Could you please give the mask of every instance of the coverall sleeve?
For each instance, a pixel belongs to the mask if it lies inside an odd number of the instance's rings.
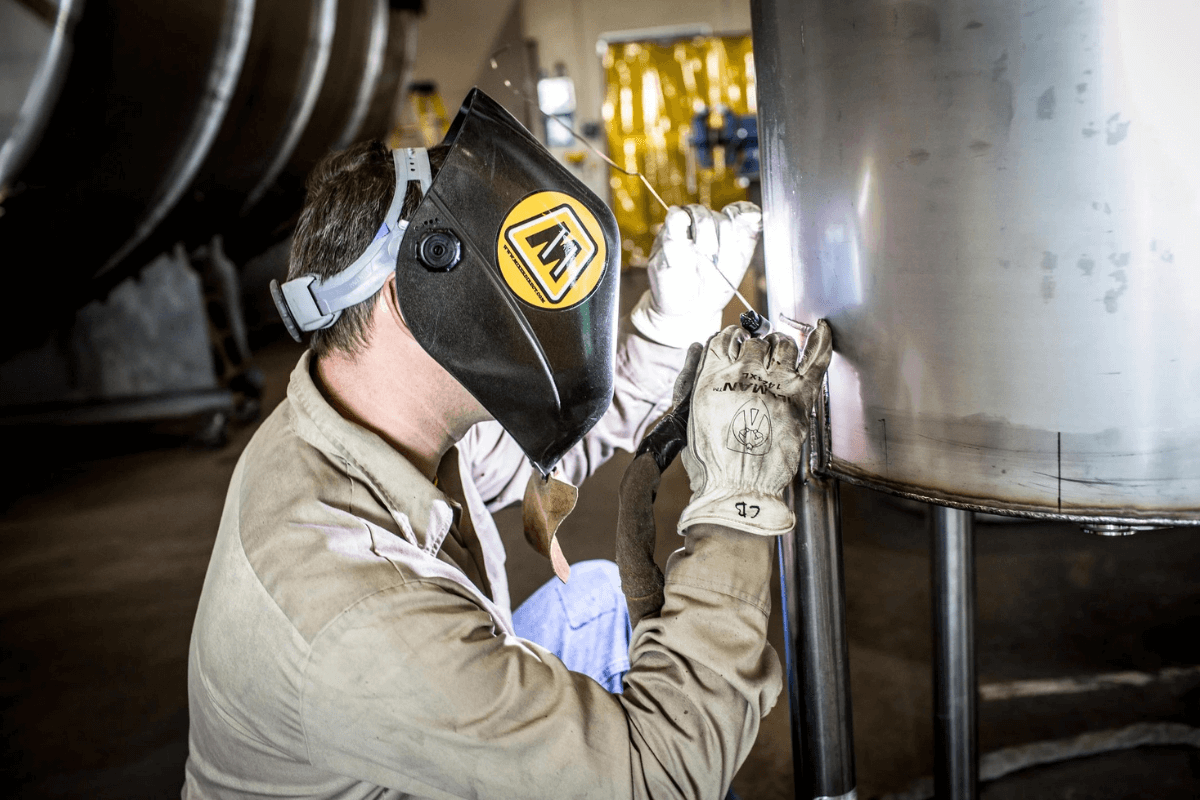
[[[589,677],[568,671],[559,659],[537,645],[497,631],[490,616],[456,586],[422,578],[379,592],[347,609],[316,638],[302,681],[302,719],[309,759],[313,766],[421,796],[435,798],[720,798],[756,739],[762,716],[773,707],[782,686],[778,657],[766,641],[772,540],[699,525],[669,562],[662,615],[641,621],[634,633],[624,695],[611,695]]]
[[[674,382],[684,363],[686,349],[673,348],[650,341],[635,330],[626,315],[620,321],[614,376],[614,397],[610,408],[589,433],[563,457],[560,467],[566,480],[577,486],[620,449],[632,452],[652,423],[669,409]],[[475,425],[458,446],[471,466],[472,476],[489,510],[494,512],[522,499],[532,467],[517,443],[495,421]]]

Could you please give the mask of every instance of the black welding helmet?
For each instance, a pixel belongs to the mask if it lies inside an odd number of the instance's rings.
[[[621,244],[615,219],[607,205],[553,157],[511,114],[477,87],[469,93],[442,143],[450,146],[442,166],[409,223],[399,247],[395,267],[397,297],[404,319],[420,345],[481,402],[544,474],[600,419],[612,400]]]

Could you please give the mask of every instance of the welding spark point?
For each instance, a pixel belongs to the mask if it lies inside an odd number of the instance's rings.
[[[764,336],[771,332],[771,326],[768,320],[762,315],[751,309],[749,309],[740,315],[739,321],[743,329],[752,336]]]

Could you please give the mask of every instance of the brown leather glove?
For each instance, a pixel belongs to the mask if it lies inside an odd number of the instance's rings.
[[[616,561],[620,573],[622,590],[626,598],[632,625],[636,625],[641,618],[659,613],[664,600],[664,578],[654,559],[656,536],[653,505],[662,474],[683,447],[687,423],[687,410],[703,347],[697,343],[689,349],[685,363],[674,388],[672,409],[644,438],[633,461],[626,470],[620,488],[616,544]]]

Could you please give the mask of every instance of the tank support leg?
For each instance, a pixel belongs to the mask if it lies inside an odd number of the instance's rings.
[[[785,635],[785,653],[791,722],[796,799],[854,800],[856,792],[842,561],[837,481],[812,473],[807,445],[802,456],[802,470],[793,487],[798,524],[793,534],[779,537],[779,552]]]
[[[972,512],[932,505],[931,510],[932,580],[934,660],[934,683],[935,797],[944,800],[972,800],[978,796],[977,682],[975,656],[975,581]]]

